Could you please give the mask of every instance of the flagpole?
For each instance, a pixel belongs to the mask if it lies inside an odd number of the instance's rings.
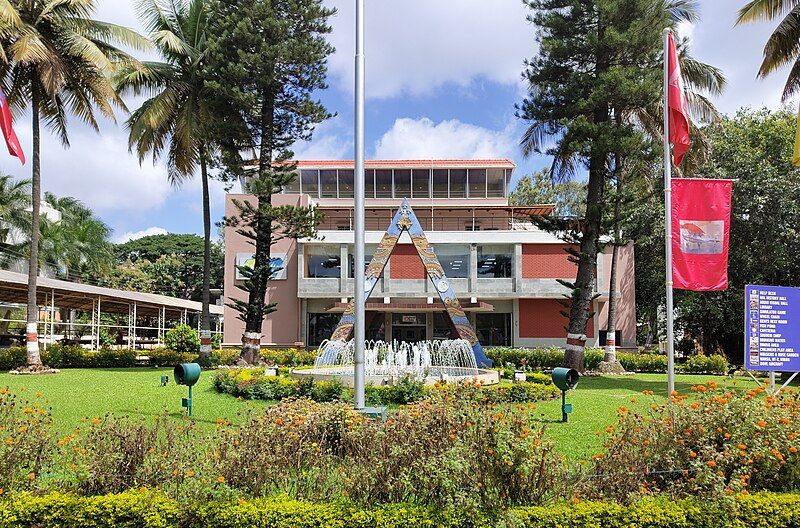
[[[355,149],[354,176],[354,284],[354,306],[355,310],[354,333],[354,409],[365,409],[365,370],[364,359],[365,337],[365,271],[364,267],[365,239],[365,147],[364,139],[365,117],[365,106],[364,9],[364,0],[356,0],[356,38],[355,61]]]
[[[674,340],[673,327],[674,323],[673,304],[672,250],[672,219],[671,172],[672,168],[669,131],[669,40],[671,33],[670,28],[665,28],[663,32],[664,56],[664,79],[663,83],[664,95],[663,112],[664,126],[663,150],[664,154],[665,240],[665,267],[667,339],[667,355],[668,359],[667,370],[668,397],[675,391],[674,353]]]

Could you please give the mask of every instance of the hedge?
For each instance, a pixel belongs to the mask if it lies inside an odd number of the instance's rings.
[[[264,376],[263,369],[221,369],[215,373],[214,386],[220,392],[247,399],[274,401],[292,397],[304,397],[319,402],[351,399],[352,391],[341,384],[338,380],[326,381],[316,381],[311,378],[294,379],[285,375],[273,376]],[[479,396],[495,403],[522,403],[546,400],[556,397],[559,393],[550,379],[539,381],[544,375],[533,375],[533,380],[509,385],[494,385],[478,388]],[[455,385],[426,386],[421,382],[406,376],[393,385],[377,386],[368,383],[365,389],[366,404],[373,405],[406,404],[423,399],[430,392],[436,390],[448,390]]]
[[[492,347],[486,349],[487,355],[498,367],[509,366],[521,369],[524,363],[526,370],[549,370],[563,365],[564,359],[564,350],[556,348],[537,348],[533,349],[509,347]],[[618,352],[616,356],[626,371],[645,373],[666,373],[667,359],[666,355]],[[719,355],[698,355],[690,357],[685,363],[676,364],[676,370],[681,373],[702,374],[726,374],[729,368],[726,357]],[[596,348],[587,348],[585,352],[585,369],[592,371],[597,369],[604,356],[603,350]]]
[[[159,492],[144,489],[103,496],[84,497],[56,492],[39,497],[28,494],[19,494],[0,500],[0,526],[14,528],[46,526],[50,528],[165,528],[169,527],[244,528],[309,528],[314,527],[345,528],[390,528],[412,526],[487,528],[501,524],[527,528],[654,528],[658,527],[685,528],[788,528],[800,525],[800,494],[766,492],[733,498],[724,502],[705,501],[694,498],[679,500],[656,496],[644,499],[627,506],[614,503],[581,501],[537,507],[512,508],[492,519],[490,511],[477,516],[459,512],[444,512],[407,504],[390,504],[364,510],[341,503],[315,503],[279,498],[232,502],[214,501],[197,504],[180,503]]]

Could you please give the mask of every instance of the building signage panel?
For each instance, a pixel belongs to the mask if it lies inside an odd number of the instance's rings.
[[[269,280],[285,280],[287,277],[286,267],[287,257],[287,253],[274,253],[270,260],[273,271]],[[255,263],[254,257],[254,253],[237,253],[235,259],[235,280],[244,280],[245,278],[241,271],[241,267],[253,268]]]
[[[748,369],[765,371],[800,372],[800,288],[772,286],[746,285],[745,290],[745,364]]]

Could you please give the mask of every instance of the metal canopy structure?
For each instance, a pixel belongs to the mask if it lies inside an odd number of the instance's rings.
[[[37,279],[37,303],[40,307],[39,324],[45,330],[39,333],[44,345],[55,342],[57,326],[70,332],[82,327],[89,330],[92,347],[99,347],[101,329],[117,332],[130,349],[146,344],[162,344],[168,321],[178,321],[185,324],[189,323],[189,315],[200,314],[202,303],[163,295],[129,291],[42,277]],[[27,300],[27,275],[0,269],[0,304],[13,305],[24,305]],[[127,325],[105,324],[100,318],[103,313],[127,316]],[[91,323],[78,323],[73,320],[74,311],[91,312]],[[223,312],[222,306],[213,305],[209,306],[211,315],[221,319]],[[69,322],[57,318],[57,311],[65,308],[71,312]],[[25,323],[21,320],[0,319],[0,323]],[[148,339],[141,335],[142,330],[154,334],[154,339]],[[140,319],[157,322],[141,326]]]
[[[67,308],[85,311],[91,311],[98,299],[102,304],[102,312],[128,315],[129,306],[136,304],[139,316],[156,316],[165,309],[168,315],[200,312],[202,303],[162,295],[121,290],[61,280],[39,277],[37,281],[37,301],[40,306],[50,305],[52,294],[57,300],[56,305],[60,308]],[[27,274],[0,270],[0,302],[25,304],[27,298]],[[221,306],[211,305],[210,310],[212,315],[222,316],[223,310]]]

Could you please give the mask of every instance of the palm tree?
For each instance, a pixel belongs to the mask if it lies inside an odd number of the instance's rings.
[[[121,63],[134,60],[112,44],[116,42],[133,48],[144,49],[148,42],[130,29],[91,19],[96,7],[93,0],[7,0],[0,3],[0,83],[8,95],[9,104],[18,114],[30,105],[33,141],[32,154],[31,204],[32,208],[27,314],[27,330],[30,336],[27,358],[28,366],[35,370],[41,363],[36,335],[38,309],[36,295],[41,189],[40,146],[41,141],[40,118],[44,118],[45,126],[56,133],[64,146],[68,146],[67,115],[71,113],[98,130],[95,109],[108,118],[114,119],[113,105],[125,108],[107,74]]]
[[[39,246],[40,264],[48,264],[54,267],[60,275],[66,279],[79,280],[87,276],[96,277],[108,271],[113,263],[113,253],[110,241],[111,229],[80,201],[71,197],[58,197],[45,191],[45,202],[53,209],[59,213],[60,218],[51,220],[46,217],[41,219],[41,238]]]
[[[207,165],[211,143],[209,128],[211,113],[209,106],[210,95],[201,75],[203,63],[207,55],[206,34],[208,19],[208,0],[139,0],[138,7],[140,18],[146,25],[152,41],[164,61],[131,64],[119,71],[115,77],[116,85],[123,93],[128,92],[138,95],[144,93],[151,95],[125,122],[130,131],[129,146],[137,152],[140,162],[151,152],[154,161],[163,154],[167,158],[168,177],[173,185],[180,184],[192,176],[199,164],[202,183],[204,236],[204,258],[201,329],[206,335],[210,330],[209,301],[210,275],[210,243],[211,229]]]
[[[759,78],[764,78],[779,69],[787,65],[792,65],[782,96],[784,102],[800,89],[800,3],[796,0],[752,0],[740,9],[736,25],[747,23],[766,21],[770,21],[780,17],[780,22],[767,41],[764,50],[764,57],[758,73]]]
[[[30,232],[30,214],[28,210],[30,199],[30,180],[14,180],[8,175],[0,175],[0,266],[6,266],[11,261],[15,260],[22,249],[21,240],[25,233]]]

